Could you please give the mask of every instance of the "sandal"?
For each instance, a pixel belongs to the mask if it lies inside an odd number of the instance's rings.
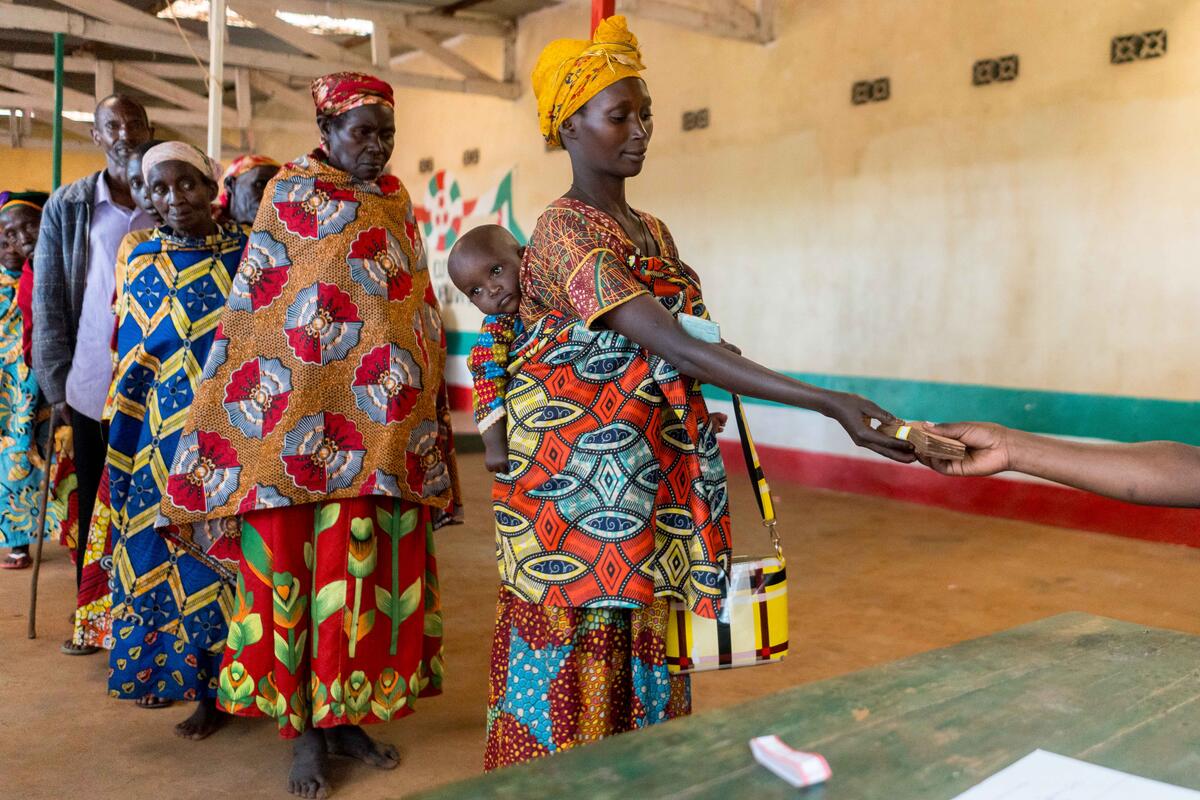
[[[32,561],[27,553],[9,553],[7,559],[0,563],[0,569],[11,570],[21,570],[31,567]]]
[[[60,647],[60,652],[65,655],[76,656],[90,655],[100,651],[100,647],[92,645],[85,645],[77,644],[72,640],[66,640]]]
[[[173,704],[173,700],[152,695],[145,695],[136,699],[135,703],[138,708],[152,710],[165,708],[169,707]]]

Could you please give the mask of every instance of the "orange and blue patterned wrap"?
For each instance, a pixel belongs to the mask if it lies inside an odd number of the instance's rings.
[[[394,109],[394,99],[393,90],[390,84],[369,74],[357,72],[340,72],[323,76],[314,80],[311,85],[311,92],[318,115],[335,117],[360,106],[374,104],[382,104]]]
[[[651,215],[638,212],[655,239],[660,257],[642,257],[613,218],[581,202],[564,198],[554,202],[540,218],[531,238],[521,276],[521,316],[529,327],[526,343],[516,351],[506,392],[509,470],[496,476],[492,503],[497,522],[497,552],[502,584],[524,601],[544,606],[646,608],[659,597],[674,597],[702,616],[712,618],[718,614],[732,551],[725,472],[713,425],[697,383],[654,354],[612,330],[593,324],[614,308],[642,296],[651,296],[673,314],[707,316],[696,274],[681,262],[666,226]]]
[[[561,146],[559,131],[561,124],[591,99],[609,86],[623,79],[637,76],[644,68],[636,36],[628,29],[625,17],[617,15],[604,20],[597,28],[592,40],[558,39],[546,46],[539,57],[531,76],[533,90],[537,99],[540,130],[546,141],[553,146]]]

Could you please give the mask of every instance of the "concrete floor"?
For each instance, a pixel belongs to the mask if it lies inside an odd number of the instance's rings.
[[[784,665],[700,676],[695,680],[695,707],[700,712],[982,635],[1064,611],[1081,610],[1146,624],[1200,633],[1195,590],[1200,551],[971,516],[906,504],[777,485],[778,505],[789,560],[792,654]],[[207,741],[191,743],[173,737],[171,727],[191,710],[182,706],[152,712],[105,698],[105,655],[69,659],[58,652],[73,601],[73,570],[65,552],[50,546],[41,579],[39,639],[25,638],[29,572],[0,574],[0,797],[61,798],[79,794],[91,800],[152,798],[281,798],[290,752],[269,722],[236,720]],[[337,763],[333,777],[336,797],[391,798],[478,773],[482,760],[487,671],[496,588],[491,516],[487,512],[490,487],[479,454],[461,457],[469,524],[439,532],[438,543],[446,621],[447,695],[423,702],[415,715],[371,731],[398,745],[405,761],[397,771],[383,774],[357,764]],[[739,475],[731,485],[742,546],[760,547],[747,482]]]

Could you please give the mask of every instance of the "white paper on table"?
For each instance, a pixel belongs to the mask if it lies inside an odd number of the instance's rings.
[[[1200,800],[1200,792],[1154,781],[1041,750],[1029,754],[953,800],[1135,800]]]

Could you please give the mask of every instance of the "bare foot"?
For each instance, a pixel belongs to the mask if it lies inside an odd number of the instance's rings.
[[[326,798],[328,794],[328,764],[325,735],[322,731],[310,727],[294,744],[292,765],[289,772],[287,789],[289,793],[304,798]]]
[[[228,717],[217,709],[215,698],[199,701],[195,710],[190,716],[175,727],[175,733],[180,737],[196,741],[206,738],[222,726]]]
[[[332,755],[354,758],[374,767],[386,770],[395,769],[400,763],[399,753],[393,745],[377,741],[368,736],[360,726],[352,725],[341,725],[325,731],[328,752]]]

